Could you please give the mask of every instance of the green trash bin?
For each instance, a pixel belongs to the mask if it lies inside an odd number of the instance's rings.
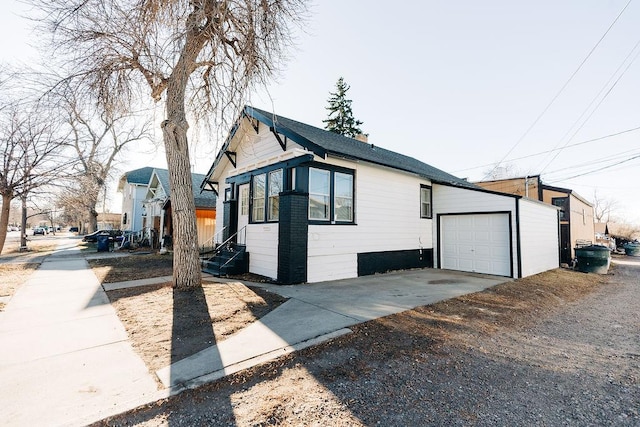
[[[640,243],[636,242],[631,242],[624,245],[625,255],[630,256],[640,257]]]
[[[607,274],[610,264],[611,257],[609,249],[607,247],[598,245],[593,245],[577,248],[575,250],[577,261],[576,267],[578,271],[589,273]]]
[[[101,234],[97,236],[97,251],[100,252],[108,252],[109,250],[110,240],[110,236],[107,234]]]

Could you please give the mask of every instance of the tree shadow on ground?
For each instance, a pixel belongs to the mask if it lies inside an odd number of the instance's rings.
[[[177,384],[181,382],[180,374],[174,369],[173,364],[204,349],[216,346],[216,340],[209,310],[203,288],[199,287],[189,290],[181,290],[173,289],[173,321],[171,351],[171,365],[170,380],[171,384]],[[225,419],[233,419],[233,410],[230,400],[222,400],[218,408],[219,416]],[[173,412],[167,418],[168,427],[185,425],[177,413]],[[221,354],[211,354],[214,363],[221,359]],[[206,424],[219,425],[216,419],[208,419]],[[196,348],[192,345],[187,346],[183,345],[185,342],[198,343]]]

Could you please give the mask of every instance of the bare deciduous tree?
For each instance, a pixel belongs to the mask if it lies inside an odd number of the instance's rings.
[[[24,103],[16,103],[3,109],[0,113],[0,147],[3,162],[0,166],[0,195],[2,199],[2,208],[0,214],[0,253],[5,244],[11,201],[19,198],[22,202],[23,213],[22,220],[22,236],[21,247],[26,247],[26,202],[29,195],[36,190],[50,185],[63,175],[70,166],[72,162],[62,156],[63,144],[55,126],[55,122],[44,115],[38,107],[30,106]]]
[[[597,191],[594,191],[593,203],[594,207],[594,216],[595,222],[599,223],[603,222],[608,223],[618,203],[614,200],[602,197],[598,195]]]
[[[306,10],[303,0],[30,0],[43,13],[42,21],[50,25],[56,55],[64,58],[73,75],[80,77],[106,105],[130,105],[140,83],[147,86],[153,101],[164,99],[167,114],[162,127],[170,181],[174,230],[174,288],[191,289],[201,285],[195,213],[189,156],[187,112],[226,127],[228,118],[237,116],[252,85],[266,82],[278,68],[291,41],[291,24],[300,22]]]
[[[69,129],[68,145],[78,160],[76,166],[78,171],[71,183],[71,188],[81,195],[78,199],[88,221],[90,231],[97,231],[97,206],[101,194],[106,192],[107,181],[114,165],[127,146],[150,138],[149,132],[150,122],[144,118],[142,114],[137,115],[119,110],[105,109],[103,105],[97,102],[91,102],[91,97],[87,95],[81,98],[77,97],[77,92],[64,83],[53,89],[53,96],[49,98],[54,101],[58,111],[62,111],[64,127]]]

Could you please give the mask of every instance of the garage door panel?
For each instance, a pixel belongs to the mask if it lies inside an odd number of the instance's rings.
[[[440,220],[441,240],[441,250],[442,257],[441,264],[442,268],[481,273],[507,276],[511,276],[511,237],[509,227],[509,213],[492,213],[494,214],[443,215]]]

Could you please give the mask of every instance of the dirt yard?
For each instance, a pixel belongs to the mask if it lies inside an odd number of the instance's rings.
[[[355,326],[352,334],[231,376],[219,381],[101,422],[95,425],[187,426],[191,425],[288,426],[330,425],[334,426],[475,425],[640,425],[640,349],[634,337],[640,325],[637,316],[639,263],[637,267],[618,266],[607,276],[579,273],[560,269],[500,285],[482,292],[415,309]],[[131,303],[140,308],[146,304],[144,298]]]
[[[276,294],[257,288],[250,288],[238,282],[218,283],[212,278],[204,278],[201,289],[190,292],[174,292],[170,282],[156,285],[115,290],[106,292],[125,327],[134,347],[154,376],[157,370],[226,339],[230,335],[252,323],[287,300]],[[136,254],[131,256],[88,260],[91,268],[102,283],[112,283],[145,278],[172,275],[172,259],[170,255],[147,254]]]
[[[20,264],[0,264],[0,311],[3,311],[6,303],[1,300],[6,298],[6,299],[10,298],[21,284],[25,282],[28,278],[39,265],[36,263],[22,263]]]

